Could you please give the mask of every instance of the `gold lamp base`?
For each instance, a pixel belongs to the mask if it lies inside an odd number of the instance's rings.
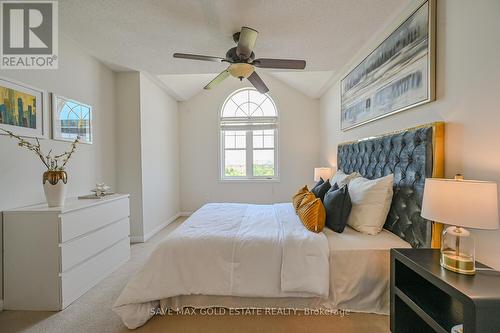
[[[441,251],[441,258],[440,263],[442,267],[449,270],[460,274],[471,275],[475,275],[475,266],[474,259],[470,258],[470,256],[460,254],[457,256],[455,251]]]
[[[463,228],[456,226],[450,226],[443,232],[442,241],[440,263],[442,267],[449,270],[460,274],[471,275],[475,275],[475,260],[474,241],[469,231]]]

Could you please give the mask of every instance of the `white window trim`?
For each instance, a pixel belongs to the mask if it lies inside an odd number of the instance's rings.
[[[246,170],[247,176],[225,176],[224,172],[225,170],[225,144],[223,131],[219,129],[219,180],[225,182],[235,182],[242,181],[247,182],[251,181],[262,182],[279,182],[279,171],[278,136],[279,129],[276,127],[274,138],[274,148],[255,148],[258,150],[274,150],[274,168],[275,172],[274,176],[255,176],[251,175],[253,172],[253,130],[246,130]],[[234,150],[244,150],[235,148]],[[231,148],[226,150],[232,150]]]
[[[219,141],[218,139],[219,151],[218,166],[219,176],[218,180],[221,182],[237,183],[238,182],[253,182],[257,183],[261,182],[270,183],[280,181],[279,162],[279,113],[276,104],[272,98],[268,96],[270,100],[273,104],[276,111],[276,125],[274,129],[275,132],[274,137],[274,151],[274,169],[275,173],[274,176],[253,176],[253,130],[246,130],[246,176],[225,176],[225,137],[222,128],[222,112],[226,104],[233,95],[243,90],[247,90],[252,88],[245,87],[232,92],[225,100],[218,114],[218,121]],[[258,151],[261,148],[257,148]]]

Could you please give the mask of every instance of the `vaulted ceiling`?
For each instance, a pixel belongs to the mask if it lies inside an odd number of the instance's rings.
[[[297,71],[293,72],[265,71],[270,75],[285,83],[295,89],[312,98],[319,98],[331,77],[333,72],[329,71]],[[209,83],[217,74],[166,74],[158,76],[162,83],[173,96],[180,101],[184,101],[189,99],[201,91],[205,85]]]
[[[60,31],[83,47],[91,54],[118,70],[129,69],[146,71],[154,75],[161,75],[164,83],[169,77],[176,82],[173,89],[182,85],[179,95],[190,96],[200,88],[193,74],[217,74],[225,68],[225,64],[175,59],[171,57],[174,52],[195,53],[218,56],[224,56],[226,51],[234,45],[232,34],[240,29],[243,24],[259,31],[255,52],[257,57],[306,59],[307,65],[305,73],[266,70],[279,79],[312,97],[317,97],[329,77],[339,71],[361,47],[392,21],[413,0],[196,0],[59,0]],[[207,81],[211,76],[201,75],[199,79]]]

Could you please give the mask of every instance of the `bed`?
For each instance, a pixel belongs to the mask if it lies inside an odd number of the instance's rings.
[[[389,248],[438,246],[440,227],[420,217],[424,180],[428,177],[442,177],[444,123],[435,123],[394,133],[339,145],[337,156],[338,168],[347,173],[358,172],[364,177],[372,179],[394,173],[393,200],[383,231],[375,236],[363,234],[348,228],[341,235],[327,229],[318,234],[310,232],[304,228],[290,203],[263,205],[220,203],[207,204],[197,211],[160,243],[143,267],[129,282],[115,303],[113,310],[120,316],[127,327],[132,329],[141,326],[161,309],[191,307],[260,308],[335,309],[388,314]]]

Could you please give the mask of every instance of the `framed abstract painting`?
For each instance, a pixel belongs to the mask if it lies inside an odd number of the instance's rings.
[[[44,129],[44,105],[45,93],[41,90],[27,86],[23,84],[0,78],[0,128],[10,131],[17,135],[28,137],[42,138],[47,136]]]
[[[72,141],[78,137],[81,143],[92,144],[93,137],[92,132],[92,106],[74,100],[60,96],[56,94],[52,94],[52,138],[55,140]]]
[[[435,40],[435,0],[427,0],[418,8],[402,23],[373,51],[341,80],[341,130],[347,130],[434,100],[435,96],[435,52],[434,48]]]

